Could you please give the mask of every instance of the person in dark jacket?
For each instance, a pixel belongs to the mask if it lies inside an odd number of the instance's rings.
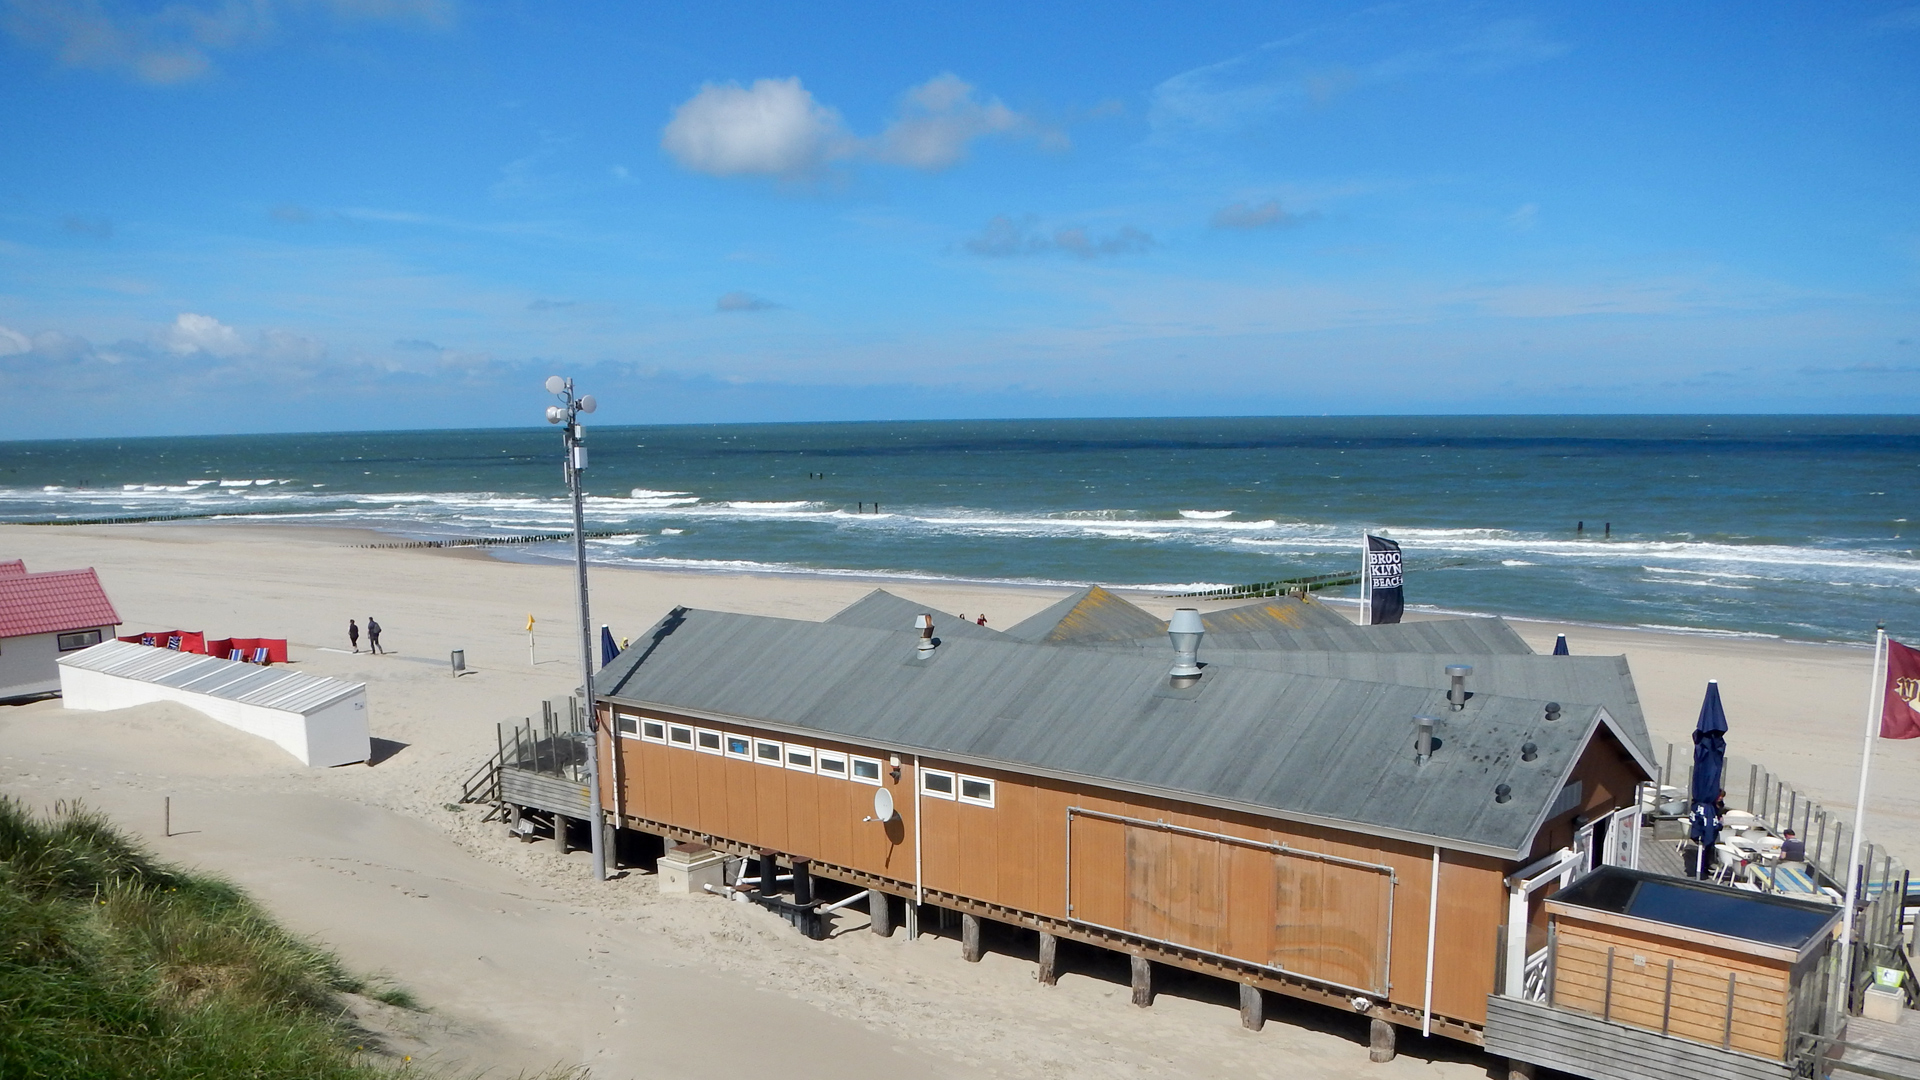
[[[360,636],[360,629],[358,625],[354,620],[350,619],[348,633],[353,652],[357,654]]]
[[[1798,838],[1793,829],[1787,829],[1782,835],[1783,843],[1780,856],[1782,862],[1804,863],[1806,854],[1804,841]]]
[[[371,653],[384,653],[380,643],[381,626],[370,616],[367,621],[367,631]]]

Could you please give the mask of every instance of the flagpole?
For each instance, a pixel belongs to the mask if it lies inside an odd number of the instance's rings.
[[[1855,909],[1861,885],[1859,860],[1873,744],[1880,725],[1880,714],[1884,706],[1885,687],[1882,671],[1887,638],[1883,627],[1878,629],[1871,672],[1862,762],[1850,850],[1841,942],[1841,961],[1839,975],[1843,981],[1839,995],[1840,1008],[1844,1011],[1851,989]]]
[[[1363,527],[1362,542],[1362,571],[1361,576],[1363,609],[1361,625],[1370,625],[1372,621],[1371,590],[1370,544],[1368,531]]]

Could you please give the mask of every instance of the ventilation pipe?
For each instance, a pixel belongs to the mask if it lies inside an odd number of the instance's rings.
[[[1175,651],[1175,662],[1169,673],[1171,686],[1186,687],[1194,685],[1203,673],[1197,662],[1197,652],[1201,638],[1205,631],[1199,612],[1193,608],[1180,608],[1175,611],[1169,625],[1169,636]]]
[[[1436,722],[1436,718],[1425,716],[1415,716],[1416,734],[1415,746],[1417,763],[1423,765],[1431,758],[1433,749],[1433,739]]]
[[[1454,711],[1464,710],[1467,698],[1466,680],[1473,670],[1471,665],[1459,664],[1446,665],[1445,671],[1451,683],[1448,693],[1448,699]]]
[[[1555,721],[1559,720],[1562,712],[1562,706],[1557,702],[1547,702],[1544,708],[1544,718],[1548,721]]]
[[[934,628],[933,619],[930,614],[922,613],[915,618],[915,626],[920,632],[920,639],[917,645],[916,658],[925,659],[931,656],[936,646],[933,638]]]

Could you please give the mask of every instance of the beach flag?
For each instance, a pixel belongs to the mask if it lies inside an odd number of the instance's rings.
[[[1402,562],[1401,550],[1397,542],[1369,534],[1365,536],[1365,585],[1369,625],[1396,624],[1400,622],[1404,608]]]
[[[1886,685],[1879,734],[1883,739],[1920,739],[1920,651],[1888,639],[1886,661]]]
[[[532,633],[535,626],[535,617],[530,613],[527,617],[527,621],[526,628],[527,632]]]

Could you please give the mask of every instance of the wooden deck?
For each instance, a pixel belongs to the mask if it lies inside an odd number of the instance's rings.
[[[1832,1063],[1831,1077],[1838,1079],[1863,1076],[1884,1080],[1920,1080],[1920,1011],[1906,1010],[1900,1024],[1890,1024],[1861,1017],[1851,1018],[1848,1023],[1843,1051]]]
[[[1488,1052],[1594,1080],[1673,1080],[1682,1076],[1691,1080],[1790,1080],[1794,1071],[1785,1064],[1733,1051],[1723,1050],[1535,1002],[1496,996],[1490,998],[1485,1046]]]

